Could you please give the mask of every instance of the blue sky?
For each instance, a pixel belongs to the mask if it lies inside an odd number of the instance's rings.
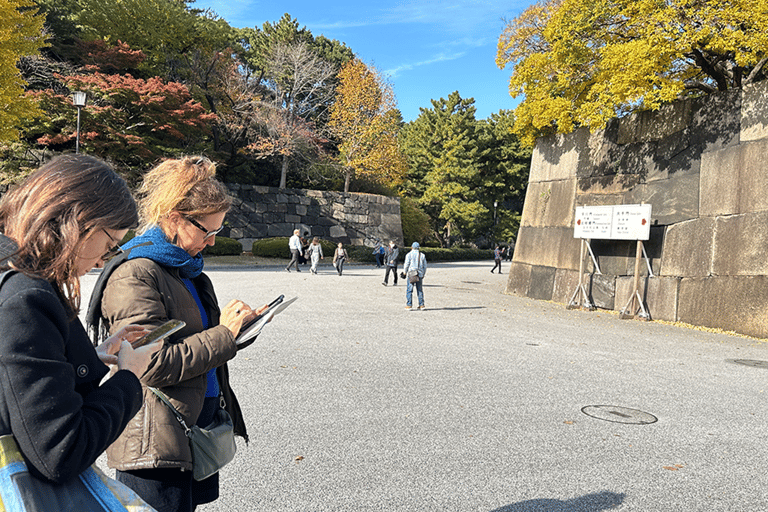
[[[431,108],[431,99],[447,98],[451,92],[458,91],[462,98],[474,98],[478,119],[486,118],[501,109],[513,109],[521,99],[512,99],[508,92],[510,69],[500,70],[495,65],[496,45],[506,20],[518,16],[534,0],[442,0],[402,1],[382,0],[373,2],[340,0],[299,0],[282,2],[251,0],[197,0],[191,5],[196,8],[210,8],[234,27],[261,27],[264,22],[277,22],[286,12],[317,36],[321,35],[346,43],[364,63],[374,66],[388,76],[393,85],[404,120],[409,122],[419,116],[419,108]]]

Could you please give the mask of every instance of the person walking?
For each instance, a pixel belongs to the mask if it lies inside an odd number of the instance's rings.
[[[383,249],[382,245],[381,240],[377,239],[372,253],[374,255],[377,268],[382,268],[382,255]]]
[[[416,286],[418,302],[418,309],[421,310],[425,309],[423,290],[423,281],[427,268],[426,256],[420,250],[420,246],[418,242],[413,242],[412,249],[406,256],[401,277],[407,279],[406,300],[405,310],[412,310],[412,295],[414,286]]]
[[[392,272],[393,278],[393,285],[396,286],[398,278],[397,273],[397,265],[399,253],[399,249],[394,241],[390,241],[389,245],[386,251],[385,258],[385,265],[386,267],[384,281],[381,283],[386,287],[388,284],[389,273]]]
[[[511,261],[513,260],[514,248],[515,244],[514,240],[510,240],[506,248],[506,261]]]
[[[310,270],[313,274],[317,275],[317,266],[320,259],[324,259],[322,248],[322,246],[319,241],[318,237],[314,237],[312,241],[307,250],[307,252],[310,256],[311,260],[311,266]]]
[[[131,344],[150,331],[140,325],[123,325],[98,348],[94,348],[78,316],[81,300],[80,278],[93,268],[98,268],[120,251],[118,243],[138,221],[137,209],[128,186],[105,161],[89,156],[68,154],[52,159],[30,175],[23,183],[7,192],[0,204],[0,340],[0,435],[12,437],[24,457],[31,478],[15,482],[27,492],[36,496],[45,485],[35,481],[40,479],[57,484],[69,484],[89,468],[126,427],[143,405],[140,379],[161,343],[154,343],[134,350]],[[108,364],[115,368],[110,378],[103,380],[109,372]]]
[[[149,387],[159,389],[182,415],[187,425],[205,428],[213,422],[223,408],[231,418],[236,435],[248,440],[243,414],[230,383],[227,362],[239,353],[235,340],[243,324],[259,313],[235,298],[220,310],[211,279],[203,272],[204,262],[201,251],[215,243],[215,235],[221,231],[230,203],[226,189],[216,178],[215,164],[203,156],[165,160],[146,174],[140,190],[141,233],[123,246],[123,255],[110,261],[96,283],[88,313],[89,324],[98,332],[104,329],[114,333],[130,322],[157,326],[172,318],[185,322],[185,328],[165,340],[141,378],[144,395],[144,406],[118,439],[107,449],[107,464],[116,470],[117,479],[130,487],[160,512],[193,512],[198,504],[214,502],[219,496],[219,472],[199,482],[192,478],[193,462],[189,438],[174,414]]]
[[[501,274],[501,268],[502,256],[504,253],[504,249],[501,249],[499,245],[496,245],[494,251],[494,259],[495,263],[493,269],[489,272],[494,273],[497,267],[499,271],[498,273]]]
[[[306,256],[308,256],[307,250],[308,250],[310,243],[308,240],[309,232],[306,230],[300,238],[301,248],[301,253],[298,258],[298,262],[300,265],[304,265],[308,262]]]
[[[340,241],[334,253],[333,262],[339,276],[343,275],[342,274],[344,262],[347,257],[347,251],[343,247],[342,243]]]
[[[300,231],[297,228],[293,233],[289,240],[289,248],[291,255],[291,259],[287,267],[286,266],[286,271],[290,272],[291,266],[294,265],[297,272],[300,272],[299,265],[299,257],[303,255],[303,251],[302,244],[301,240],[299,236]]]

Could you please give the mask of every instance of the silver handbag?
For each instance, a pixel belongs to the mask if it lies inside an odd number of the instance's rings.
[[[234,438],[234,426],[230,416],[222,407],[217,411],[213,422],[204,428],[195,425],[188,427],[182,416],[170,402],[165,394],[155,388],[148,387],[165,405],[169,407],[189,438],[193,461],[193,478],[197,481],[201,481],[215,474],[224,466],[233,460],[236,452],[236,446]]]

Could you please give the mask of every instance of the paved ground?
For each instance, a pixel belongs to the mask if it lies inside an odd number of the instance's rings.
[[[383,272],[369,266],[350,266],[341,278],[328,265],[318,274],[287,272],[278,267],[210,269],[222,304],[237,296],[252,304],[264,303],[281,293],[300,298],[265,329],[258,341],[230,362],[233,383],[247,418],[252,442],[240,445],[235,461],[223,470],[222,498],[200,511],[468,511],[491,512],[556,511],[768,511],[768,445],[767,368],[732,363],[728,360],[768,361],[768,345],[755,340],[656,323],[625,320],[606,312],[567,311],[563,305],[502,295],[506,275],[490,275],[491,262],[431,265],[425,281],[426,311],[404,311],[405,286],[381,286]],[[86,297],[96,276],[88,275],[83,281]],[[581,412],[587,406],[619,406],[586,410],[609,421]]]

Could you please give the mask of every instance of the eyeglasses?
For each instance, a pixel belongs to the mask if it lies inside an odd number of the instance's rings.
[[[209,231],[203,226],[198,222],[192,218],[184,216],[184,218],[190,222],[194,226],[204,233],[205,233],[203,240],[206,240],[211,237],[216,235],[224,229],[223,225],[217,229],[212,231]]]
[[[112,241],[117,243],[101,256],[101,260],[106,261],[123,252],[118,241],[111,236],[103,227],[102,230],[108,237]]]

